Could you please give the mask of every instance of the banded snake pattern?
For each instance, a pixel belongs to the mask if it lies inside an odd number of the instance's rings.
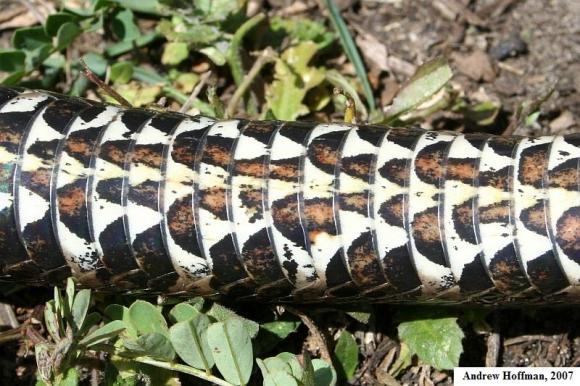
[[[237,120],[217,121],[204,117],[141,109],[127,109],[41,91],[0,87],[0,280],[26,284],[61,283],[72,273],[81,285],[106,291],[234,297],[244,299],[310,302],[342,302],[346,301],[511,304],[580,301],[580,134],[537,137],[509,137],[363,125]]]

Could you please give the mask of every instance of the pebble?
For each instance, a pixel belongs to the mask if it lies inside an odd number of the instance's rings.
[[[501,61],[505,59],[510,58],[516,57],[527,53],[528,49],[526,42],[521,39],[518,35],[512,35],[509,37],[501,41],[496,45],[492,46],[492,47],[489,51],[490,56],[496,60]]]

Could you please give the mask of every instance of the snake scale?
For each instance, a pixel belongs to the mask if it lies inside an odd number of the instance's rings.
[[[363,125],[241,120],[215,121],[205,117],[150,110],[118,107],[41,91],[1,87],[0,98],[0,279],[23,284],[60,284],[71,274],[84,286],[105,291],[235,297],[241,299],[341,302],[347,301],[512,304],[580,301],[580,134],[537,137],[509,137]]]

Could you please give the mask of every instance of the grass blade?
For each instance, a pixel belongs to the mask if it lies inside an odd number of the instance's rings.
[[[358,77],[360,79],[363,89],[364,94],[371,112],[373,112],[376,107],[371,87],[367,76],[365,67],[355,43],[338,8],[333,0],[323,0],[323,2],[329,11],[331,20],[339,35],[340,40],[345,50],[346,55],[353,64]]]

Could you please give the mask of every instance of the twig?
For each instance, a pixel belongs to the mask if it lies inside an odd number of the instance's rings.
[[[312,319],[305,314],[301,311],[292,307],[286,306],[285,309],[289,312],[299,317],[302,321],[307,327],[316,340],[318,340],[320,353],[321,358],[329,364],[332,365],[332,359],[327,344],[326,339],[323,334]]]
[[[132,107],[131,103],[129,102],[112,88],[101,80],[87,65],[81,57],[79,61],[83,69],[83,73],[85,77],[95,84],[100,88],[106,93],[114,99],[121,105],[128,108]]]
[[[200,93],[202,89],[205,85],[212,74],[211,70],[202,74],[197,85],[194,88],[188,98],[182,106],[179,111],[180,113],[184,113],[188,111],[195,100]]]
[[[499,329],[500,328],[499,317],[495,312],[492,316],[492,328],[487,337],[486,342],[487,349],[485,359],[485,367],[496,367],[498,363],[500,348],[501,337]]]
[[[524,124],[526,117],[535,112],[540,110],[542,104],[549,99],[555,90],[555,84],[553,83],[548,85],[541,95],[536,98],[536,99],[524,102],[518,106],[516,108],[510,119],[510,123],[509,124],[502,134],[502,136],[510,136],[514,134],[518,127]]]
[[[509,346],[524,343],[528,343],[534,341],[552,342],[554,340],[552,337],[541,335],[525,335],[523,336],[517,337],[505,340],[504,345],[505,346]]]
[[[522,76],[526,73],[521,69],[517,68],[514,66],[502,62],[498,62],[497,65],[497,66],[503,70],[510,72],[519,76]]]
[[[5,326],[9,326],[12,328],[19,328],[20,324],[15,314],[12,306],[8,304],[4,303],[0,303],[0,325]]]
[[[366,360],[364,365],[357,373],[356,377],[351,383],[356,385],[367,372],[370,367],[376,368],[379,361],[381,362],[380,367],[385,369],[386,374],[390,365],[390,364],[394,358],[396,351],[396,345],[394,341],[387,337],[384,338],[373,353],[371,357]],[[385,359],[390,353],[390,358],[386,361],[389,362],[382,366]]]
[[[16,328],[12,328],[12,329],[0,332],[0,345],[4,344],[5,343],[13,341],[18,340],[23,336],[23,333],[22,328],[18,327]]]
[[[279,16],[287,17],[311,10],[313,8],[317,7],[317,4],[313,3],[294,2],[288,6],[283,8],[276,12],[276,15]]]
[[[272,62],[276,60],[277,56],[276,52],[270,47],[269,47],[264,50],[260,54],[247,75],[243,80],[236,90],[229,102],[226,109],[226,117],[232,117],[240,100],[248,89],[256,77],[264,66],[268,63]]]

